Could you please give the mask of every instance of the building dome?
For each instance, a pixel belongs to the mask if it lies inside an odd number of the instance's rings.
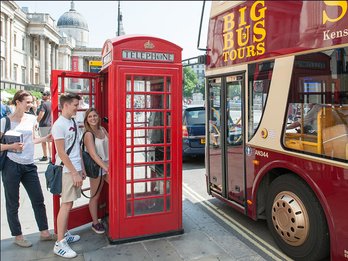
[[[72,2],[71,0],[71,7],[69,11],[64,13],[59,19],[57,23],[57,27],[61,35],[66,35],[74,39],[75,44],[74,47],[84,47],[88,46],[89,38],[89,34],[88,25],[86,21],[82,15],[76,11],[73,0]]]
[[[71,3],[71,9],[67,12],[66,12],[58,19],[57,26],[58,28],[65,27],[63,28],[68,28],[70,27],[83,29],[89,31],[88,29],[88,25],[84,17],[79,13],[75,9],[73,1]]]

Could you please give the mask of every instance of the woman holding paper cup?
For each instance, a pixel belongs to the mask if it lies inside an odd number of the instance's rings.
[[[24,186],[30,198],[34,212],[36,221],[40,232],[40,240],[56,240],[55,236],[50,234],[48,230],[48,224],[44,199],[37,171],[37,167],[34,163],[34,145],[50,139],[50,135],[40,138],[35,137],[34,127],[36,123],[36,116],[26,113],[32,106],[33,98],[31,94],[24,90],[20,90],[15,93],[12,103],[15,105],[15,111],[8,116],[10,120],[10,129],[8,139],[14,139],[18,138],[21,142],[17,142],[10,144],[6,144],[6,132],[0,147],[1,152],[7,150],[7,157],[2,172],[2,178],[5,194],[7,218],[12,236],[15,236],[14,243],[21,247],[29,247],[33,244],[23,236],[18,216],[19,202],[19,192],[20,182]],[[1,118],[1,124],[0,137],[4,136],[6,118]]]

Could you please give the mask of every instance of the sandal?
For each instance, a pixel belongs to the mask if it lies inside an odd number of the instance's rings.
[[[33,246],[32,245],[31,241],[30,241],[26,239],[22,238],[23,239],[15,239],[14,243],[21,247],[25,247],[25,248],[29,247]]]
[[[41,236],[40,234],[40,241],[56,241],[57,239],[57,235],[55,234],[51,234],[48,236]]]

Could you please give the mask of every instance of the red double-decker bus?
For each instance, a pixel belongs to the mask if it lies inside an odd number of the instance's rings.
[[[206,88],[207,119],[206,172],[208,193],[226,202],[237,210],[254,219],[266,219],[272,235],[282,251],[295,260],[320,260],[329,256],[334,260],[348,260],[348,72],[348,1],[213,1],[210,16],[207,47]]]

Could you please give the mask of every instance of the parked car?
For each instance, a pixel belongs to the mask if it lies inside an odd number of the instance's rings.
[[[196,156],[205,155],[205,121],[206,115],[204,106],[191,105],[183,108],[183,157],[186,158],[189,156]]]

